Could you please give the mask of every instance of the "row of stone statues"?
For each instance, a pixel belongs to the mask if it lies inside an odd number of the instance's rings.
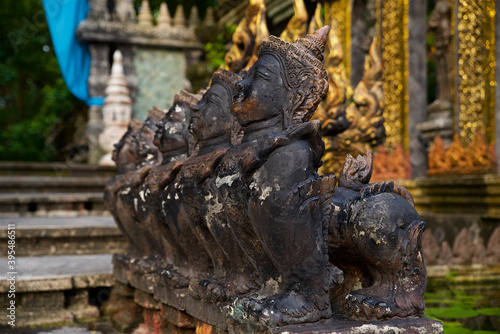
[[[105,199],[117,223],[131,245],[130,252],[124,256],[130,260],[132,270],[157,273],[171,289],[188,289],[191,296],[213,303],[224,304],[232,317],[240,321],[252,321],[270,326],[317,321],[335,314],[360,319],[386,319],[394,317],[423,316],[426,273],[421,248],[421,236],[425,226],[413,207],[411,194],[391,181],[369,184],[373,163],[370,152],[356,158],[348,156],[337,182],[336,176],[319,176],[317,172],[324,148],[319,121],[309,121],[328,89],[328,80],[323,65],[324,44],[329,30],[328,25],[292,44],[273,36],[262,44],[258,61],[242,76],[220,69],[213,76],[210,88],[202,95],[183,93],[178,94],[169,112],[154,108],[143,123],[132,121],[128,131],[116,146],[113,157],[120,173],[107,184]]]

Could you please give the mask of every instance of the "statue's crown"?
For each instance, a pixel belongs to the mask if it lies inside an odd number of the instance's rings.
[[[180,93],[175,95],[174,99],[174,103],[176,103],[183,102],[187,104],[191,107],[197,104],[201,98],[201,95],[197,94],[193,94],[188,92],[184,90],[181,90]]]
[[[325,45],[330,28],[328,25],[323,27],[312,34],[308,34],[306,37],[298,39],[294,44],[283,40],[275,36],[270,36],[270,41],[263,41],[262,43],[260,55],[267,54],[276,54],[280,56],[284,63],[288,74],[296,67],[302,68],[306,67],[312,71],[322,75],[324,74],[323,61],[324,57]],[[295,83],[289,82],[290,87],[300,85],[300,82]]]
[[[283,80],[285,85],[289,91],[296,90],[301,90],[306,94],[306,98],[299,108],[294,111],[293,119],[293,123],[305,122],[310,119],[317,107],[328,91],[328,79],[323,64],[325,45],[330,28],[328,25],[305,37],[299,39],[294,43],[287,42],[275,36],[270,36],[270,41],[262,41],[261,51],[259,57],[268,54],[276,57],[283,67]]]
[[[144,122],[142,129],[148,131],[152,132],[156,131],[156,123],[160,122],[164,117],[166,113],[165,111],[155,106],[152,109],[148,110],[147,118]]]
[[[221,68],[215,72],[212,77],[212,81],[211,85],[218,84],[222,84],[226,86],[232,91],[236,90],[235,89],[235,84],[242,79],[241,78],[241,77],[236,74],[233,73],[224,69]]]
[[[325,26],[320,29],[316,31],[312,34],[308,34],[305,38],[299,38],[296,43],[300,44],[312,53],[319,61],[324,61],[325,42],[326,44],[328,34],[330,30],[330,26]]]
[[[134,117],[129,124],[127,133],[133,134],[134,132],[139,131],[143,124],[141,121]]]

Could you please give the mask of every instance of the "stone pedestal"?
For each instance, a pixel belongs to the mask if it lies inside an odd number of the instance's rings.
[[[133,330],[128,322],[124,321],[122,313],[132,309],[136,310],[134,314],[140,317],[139,309],[142,309],[142,321],[135,320],[136,327],[134,333],[151,333],[155,331],[164,331],[175,330],[180,333],[234,333],[301,334],[312,333],[319,334],[336,333],[340,334],[363,333],[425,333],[434,334],[443,333],[443,328],[440,322],[426,318],[410,318],[402,319],[396,318],[386,321],[357,321],[337,316],[313,323],[309,323],[272,328],[261,326],[250,318],[248,323],[241,323],[232,319],[229,302],[211,303],[190,296],[188,289],[176,289],[166,285],[167,281],[160,272],[145,267],[143,263],[140,267],[137,260],[122,254],[113,257],[114,273],[117,283],[111,299],[117,304],[127,298],[128,302],[127,307],[123,307],[108,305],[108,309],[114,309],[115,314],[111,316],[116,326],[122,329],[126,327],[129,331]],[[129,305],[133,295],[136,307]]]

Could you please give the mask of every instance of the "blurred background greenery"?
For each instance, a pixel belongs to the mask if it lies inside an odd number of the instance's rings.
[[[41,0],[4,0],[0,16],[0,97],[0,160],[21,161],[61,161],[74,159],[78,163],[78,156],[85,156],[86,145],[85,130],[87,119],[87,108],[84,102],[77,100],[67,89],[60,72],[42,7]],[[226,50],[226,46],[235,27],[227,29],[223,28],[211,34],[203,41],[207,46],[207,60],[215,69],[220,65]],[[187,15],[190,11],[192,6],[197,5],[201,17],[204,17],[208,6],[217,6],[217,0],[169,0],[168,4],[170,13],[174,15],[177,5],[182,4]],[[162,0],[150,0],[151,9],[156,18]],[[135,0],[135,5],[138,10],[142,0]]]

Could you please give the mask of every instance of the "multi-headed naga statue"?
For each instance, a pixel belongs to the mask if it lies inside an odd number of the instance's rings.
[[[128,170],[110,182],[107,188],[108,205],[134,249],[125,258],[142,257],[142,261],[115,261],[115,266],[126,262],[132,272],[139,266],[143,272],[153,273],[166,283],[149,288],[156,294],[161,289],[182,289],[193,298],[221,306],[236,320],[273,326],[316,321],[338,315],[361,319],[386,319],[394,317],[422,316],[426,274],[421,251],[421,235],[425,226],[414,209],[411,196],[406,190],[390,181],[370,184],[372,165],[371,154],[347,159],[337,185],[335,176],[320,176],[317,172],[324,148],[319,121],[309,121],[328,88],[327,76],[322,64],[325,41],[330,27],[325,27],[291,44],[273,36],[262,44],[258,60],[242,77],[223,70],[215,72],[210,88],[197,104],[185,104],[186,111],[178,114],[179,106],[174,106],[159,124],[154,142],[160,152],[153,152],[146,135],[135,135],[136,145],[129,144],[130,133],[125,135],[115,152],[115,162]],[[144,159],[133,150],[149,152]],[[194,141],[187,132],[188,122]]]

